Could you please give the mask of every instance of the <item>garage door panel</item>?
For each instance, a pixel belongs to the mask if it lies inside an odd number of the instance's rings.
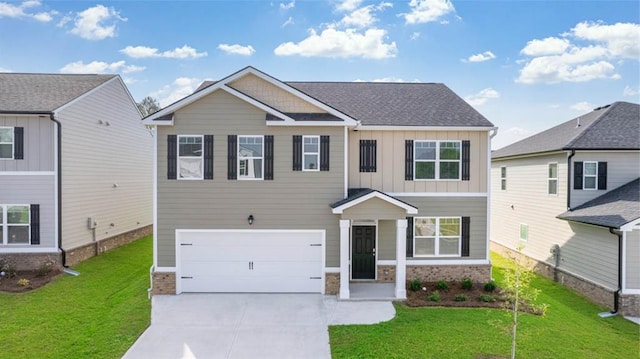
[[[231,261],[228,260],[224,261],[184,261],[181,268],[181,276],[187,276],[194,277],[212,273],[227,276],[232,276],[249,270],[249,265],[247,261]]]
[[[186,279],[182,281],[183,289],[184,292],[201,292],[205,293],[210,292],[236,293],[240,292],[253,293],[317,293],[319,285],[320,279],[293,278],[283,281],[279,278],[263,278],[258,282],[252,282],[250,278],[240,278],[235,279],[223,278],[216,278]]]

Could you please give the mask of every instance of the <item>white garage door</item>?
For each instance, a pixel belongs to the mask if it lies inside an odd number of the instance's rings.
[[[179,265],[178,269],[179,291],[184,292],[268,292],[279,293],[283,292],[314,293],[322,292],[324,284],[323,275],[324,231],[226,230],[191,230],[177,232]]]

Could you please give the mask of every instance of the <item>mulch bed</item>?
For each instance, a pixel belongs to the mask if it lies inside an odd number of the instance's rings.
[[[404,303],[410,307],[425,307],[429,306],[440,307],[461,307],[504,308],[505,303],[500,294],[500,288],[496,288],[493,292],[486,292],[481,285],[475,283],[471,289],[463,289],[460,282],[447,282],[448,289],[444,290],[438,290],[436,282],[424,282],[421,286],[427,290],[412,291],[407,285],[407,299]],[[440,301],[432,301],[427,297],[432,294],[437,289],[440,296]],[[496,300],[493,302],[484,302],[480,300],[481,295],[491,295]],[[456,301],[455,297],[462,294],[466,295],[467,300],[463,301]]]
[[[57,276],[62,273],[58,270],[52,270],[46,273],[39,273],[36,271],[22,271],[16,272],[14,276],[10,278],[6,277],[0,277],[0,292],[4,292],[19,293],[31,291],[41,287],[49,283]],[[22,279],[26,279],[28,283],[23,280],[23,284],[19,283]]]

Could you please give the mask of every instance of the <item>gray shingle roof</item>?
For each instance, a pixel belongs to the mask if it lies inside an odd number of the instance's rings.
[[[628,183],[601,196],[596,198],[558,216],[556,218],[577,222],[618,229],[622,226],[630,222],[640,218],[640,178]]]
[[[412,205],[395,197],[389,195],[383,192],[376,190],[368,188],[349,188],[347,197],[339,201],[330,204],[330,208],[336,208],[353,201],[357,199],[365,196],[373,192],[379,193],[389,198],[392,198],[411,207],[416,207]]]
[[[0,112],[50,112],[56,109],[118,75],[86,75],[64,74],[37,74],[15,73],[0,73]]]
[[[522,140],[493,152],[491,158],[497,158],[560,150],[583,149],[640,149],[640,105],[626,102],[616,102],[608,106],[605,106]]]

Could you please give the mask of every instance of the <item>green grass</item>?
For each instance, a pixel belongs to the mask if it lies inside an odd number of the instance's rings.
[[[375,325],[333,326],[329,328],[332,358],[469,358],[510,357],[511,336],[506,331],[510,322],[510,313],[503,310],[486,309],[434,308],[409,308],[401,304],[396,304],[397,317],[390,321]],[[549,305],[546,316],[542,317],[529,314],[520,314],[516,358],[638,358],[640,354],[640,327],[621,317],[599,318],[597,313],[607,310],[545,278],[536,276],[531,285],[541,290],[538,301]],[[507,264],[504,258],[492,253],[493,274],[499,284],[502,279],[502,270]]]
[[[73,268],[82,274],[77,277],[63,275],[44,287],[24,294],[0,293],[0,358],[120,358],[150,323],[150,302],[147,298],[147,289],[149,285],[149,269],[152,259],[152,246],[151,237],[146,237],[128,245],[90,259]]]

